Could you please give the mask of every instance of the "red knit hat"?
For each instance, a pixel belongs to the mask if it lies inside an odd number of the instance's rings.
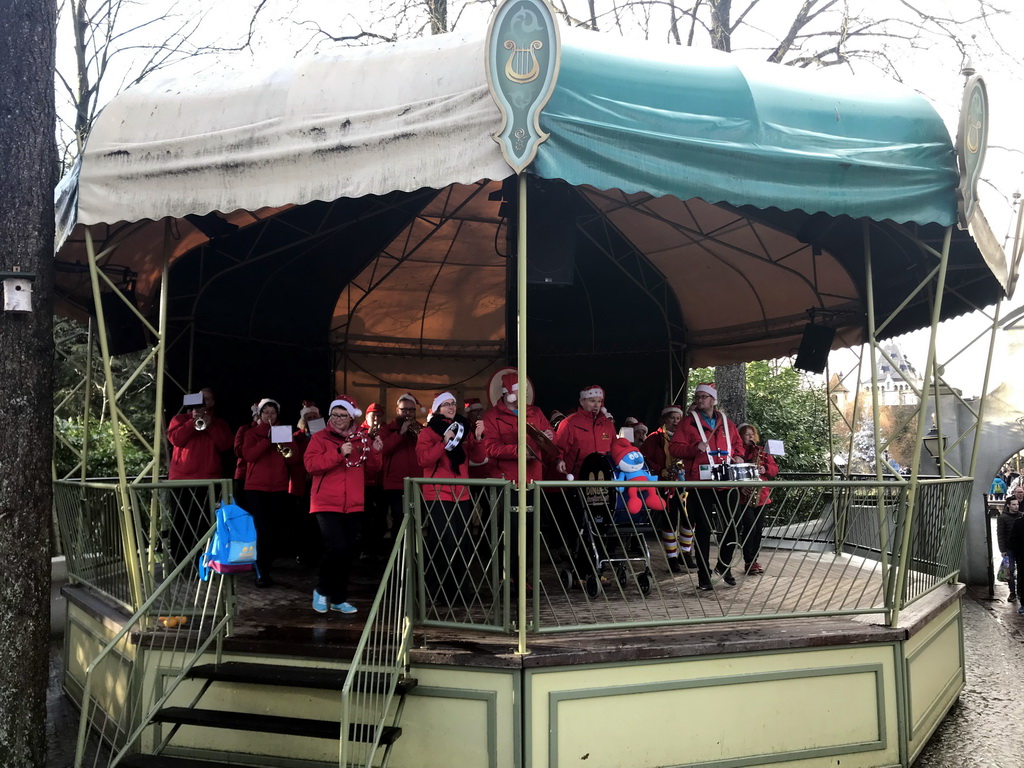
[[[373,413],[382,412],[383,409],[379,403],[374,402],[368,405],[366,409],[366,414]]]
[[[617,467],[624,457],[629,453],[638,449],[629,441],[624,438],[620,437],[614,440],[610,446],[610,452],[613,464]]]
[[[484,407],[480,399],[478,398],[467,398],[464,403],[464,410],[468,412],[474,410],[482,410]]]

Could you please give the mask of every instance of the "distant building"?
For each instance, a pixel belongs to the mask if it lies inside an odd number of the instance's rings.
[[[889,406],[904,405],[916,405],[920,399],[917,393],[923,388],[923,378],[906,357],[898,344],[894,340],[883,343],[882,348],[888,357],[879,355],[877,361],[877,376],[880,404]],[[869,395],[871,390],[871,381],[862,383],[862,389]]]

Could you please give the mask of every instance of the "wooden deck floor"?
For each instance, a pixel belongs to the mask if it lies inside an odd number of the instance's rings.
[[[729,587],[719,580],[711,593],[696,590],[696,574],[672,574],[663,563],[652,563],[656,582],[646,600],[630,578],[623,588],[612,578],[599,597],[589,600],[581,589],[564,590],[556,568],[543,568],[538,606],[541,626],[551,633],[529,633],[529,656],[517,655],[515,635],[465,627],[427,626],[417,631],[413,659],[417,663],[460,664],[480,666],[525,666],[605,662],[618,660],[765,650],[775,648],[889,641],[912,634],[917,623],[960,598],[960,585],[943,585],[901,614],[900,628],[885,627],[882,610],[882,571],[877,561],[830,553],[777,550],[763,556],[764,576],[737,575],[737,586]],[[257,589],[248,578],[238,577],[239,616],[226,650],[344,659],[356,643],[377,586],[380,567],[361,565],[353,573],[351,601],[361,609],[355,616],[315,613],[310,605],[316,572],[294,566],[277,567],[274,587]],[[443,614],[463,621],[485,618],[479,603]],[[791,616],[806,611],[865,610],[858,614],[827,616]],[[634,626],[630,623],[680,620],[670,626]]]

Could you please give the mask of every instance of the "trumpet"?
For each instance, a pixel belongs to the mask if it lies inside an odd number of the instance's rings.
[[[290,443],[277,443],[276,446],[278,451],[283,458],[288,459],[293,455],[293,451],[292,447]]]
[[[411,419],[408,423],[407,433],[412,435],[417,436],[422,428],[422,426],[419,422]]]
[[[194,419],[194,427],[196,431],[205,431],[208,426],[208,422],[201,416],[199,416]]]

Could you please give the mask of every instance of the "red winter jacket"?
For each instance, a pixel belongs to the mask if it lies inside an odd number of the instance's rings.
[[[311,437],[303,430],[294,431],[292,447],[293,452],[299,458],[289,466],[289,483],[288,490],[291,495],[304,496],[308,490],[308,474],[304,464],[304,454]]]
[[[559,425],[554,441],[561,450],[567,473],[578,476],[583,460],[592,453],[608,453],[611,445],[616,436],[614,421],[599,411],[595,414],[581,409],[565,418]]]
[[[639,449],[644,457],[650,472],[662,480],[676,480],[677,476],[671,469],[675,462],[672,456],[667,454],[666,450],[673,437],[667,435],[663,427],[648,435]]]
[[[167,438],[173,447],[168,473],[169,480],[200,480],[221,478],[224,474],[221,453],[230,449],[232,444],[232,434],[226,422],[210,413],[206,417],[207,427],[204,431],[196,431],[191,413],[184,413],[173,416],[167,431]]]
[[[247,465],[243,456],[243,445],[245,435],[254,424],[245,424],[238,429],[234,437],[233,449],[236,457],[236,465],[233,478],[237,480],[243,480],[246,476]]]
[[[243,441],[243,457],[247,464],[245,487],[246,491],[282,492],[288,490],[290,470],[291,465],[301,463],[302,457],[295,450],[287,460],[282,456],[276,445],[270,441],[271,424],[261,421],[245,433]]]
[[[493,466],[491,470],[492,476],[506,479],[518,484],[518,467],[517,450],[518,446],[517,415],[508,409],[503,399],[496,405],[487,410],[482,417],[485,425],[483,439],[484,450],[489,459],[488,464]],[[527,422],[543,432],[551,429],[549,421],[538,407],[531,405],[527,407]],[[542,479],[543,464],[540,460],[532,457],[527,459],[527,484]],[[537,457],[542,453],[533,439],[527,434],[527,443]]]
[[[484,457],[483,447],[471,432],[465,436],[462,445],[467,459],[460,465],[457,473],[453,470],[449,453],[445,449],[445,443],[441,435],[429,427],[424,427],[419,434],[416,447],[416,451],[422,477],[451,478],[469,478],[469,460],[480,462]],[[440,500],[445,501],[461,501],[470,499],[468,487],[460,485],[422,485],[423,498],[428,501]]]
[[[346,438],[328,427],[318,432],[311,437],[304,454],[304,466],[311,476],[311,494],[310,513],[333,512],[342,513],[361,512],[364,508],[364,472],[374,472],[380,468],[382,454],[372,449],[372,442],[366,432],[358,431]],[[349,438],[353,443],[352,453],[347,457],[342,454],[341,447]]]
[[[702,424],[710,451],[730,451],[726,454],[709,457],[708,452],[698,451],[696,445],[703,441],[694,419],[704,419],[698,411],[688,412],[679,423],[669,446],[671,455],[684,460],[685,479],[691,481],[699,480],[699,465],[731,463],[730,459],[733,455],[742,459],[744,446],[736,428],[721,412],[716,410],[713,417],[717,420],[713,431],[704,421]]]
[[[752,445],[743,447],[743,457],[745,462],[756,464],[761,468],[761,479],[772,479],[778,475],[778,467],[774,457],[764,451],[763,446]],[[758,498],[754,503],[759,506],[772,503],[770,497],[771,489],[763,486],[759,488]]]
[[[404,435],[400,432],[401,420],[397,418],[392,422],[382,424],[378,436],[382,439],[383,473],[382,485],[385,490],[403,490],[405,477],[421,477],[420,467],[416,454],[417,437],[408,430]]]

